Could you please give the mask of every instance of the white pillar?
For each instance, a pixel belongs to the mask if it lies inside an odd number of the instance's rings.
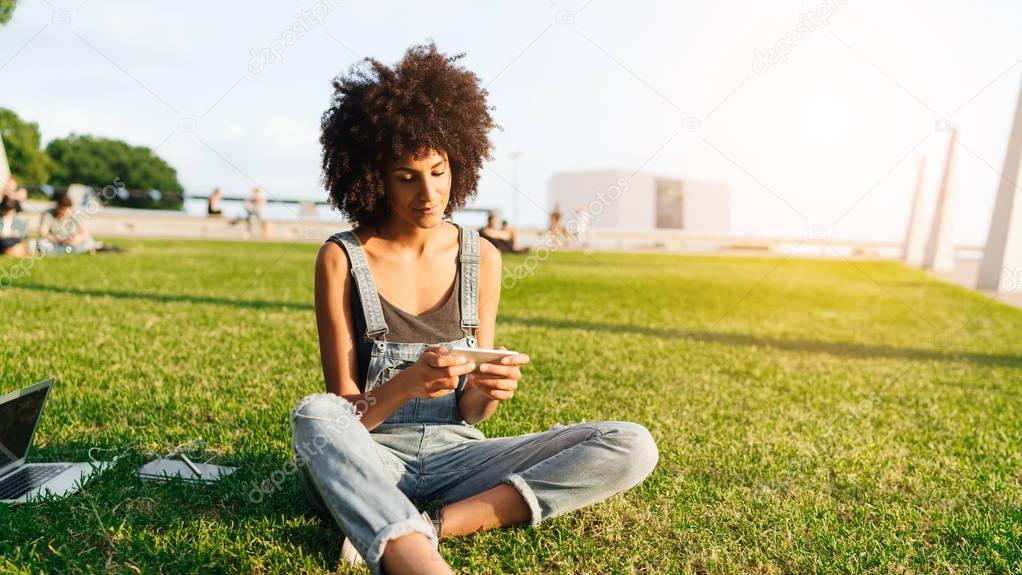
[[[2,137],[0,135],[0,193],[1,195],[6,186],[7,182],[11,175]]]
[[[1014,279],[1022,276],[1022,189],[1019,185],[1022,165],[1022,89],[1018,101],[990,225],[977,282],[977,288],[1002,291],[1005,286],[1003,280],[1005,275]]]
[[[922,200],[924,185],[925,158],[920,158],[909,221],[902,252],[902,258],[905,263],[911,266],[920,267],[923,263],[925,253],[926,239],[924,224],[924,208]]]
[[[956,188],[953,184],[954,162],[954,156],[956,144],[957,128],[951,128],[944,168],[924,260],[924,268],[939,272],[950,272],[954,270],[956,263],[956,256],[952,238],[953,233],[954,213],[957,200]]]

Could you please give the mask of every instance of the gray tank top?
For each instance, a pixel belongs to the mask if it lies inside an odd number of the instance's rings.
[[[458,265],[452,290],[447,298],[440,307],[424,314],[415,315],[401,309],[388,301],[381,294],[379,297],[384,318],[389,329],[387,339],[394,342],[405,343],[439,343],[458,339],[463,336],[460,321],[460,304],[459,300],[460,282],[460,264]],[[361,317],[363,312],[359,298],[352,298],[352,307],[353,317]]]
[[[388,341],[395,343],[442,343],[460,339],[465,336],[466,326],[477,325],[478,319],[475,313],[468,317],[463,317],[462,300],[468,286],[469,311],[476,312],[476,284],[478,260],[478,240],[471,230],[460,230],[461,244],[453,288],[448,298],[439,308],[418,316],[402,310],[379,295],[369,269],[365,264],[361,246],[352,232],[336,234],[327,240],[338,244],[349,253],[349,258],[356,258],[351,272],[357,281],[351,282],[354,289],[350,303],[354,332],[360,336],[356,338],[356,362],[358,370],[360,392],[369,375],[370,358],[375,338],[362,335],[372,331],[367,323],[367,316],[363,300],[378,300]],[[471,281],[463,286],[462,278],[467,272]],[[472,263],[463,269],[463,261],[468,257]],[[361,294],[360,289],[371,289],[373,293]],[[466,254],[466,241],[470,243],[471,251]],[[342,238],[347,233],[347,246]]]

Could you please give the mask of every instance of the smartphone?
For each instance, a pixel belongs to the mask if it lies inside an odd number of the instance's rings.
[[[516,355],[519,353],[511,350],[494,349],[463,347],[452,347],[449,351],[453,354],[465,357],[476,364],[475,372],[479,372],[479,366],[483,363],[491,363],[498,362],[501,358]]]

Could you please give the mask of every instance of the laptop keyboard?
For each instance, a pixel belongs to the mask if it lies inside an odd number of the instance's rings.
[[[17,499],[72,466],[60,464],[62,465],[32,466],[24,466],[0,480],[0,500]]]

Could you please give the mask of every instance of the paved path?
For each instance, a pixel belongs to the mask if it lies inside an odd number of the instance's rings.
[[[1022,308],[1022,289],[1011,292],[1000,293],[989,290],[975,290],[976,280],[978,276],[980,264],[980,260],[974,259],[958,259],[956,271],[949,273],[941,274],[937,274],[940,278],[950,282],[958,284],[1003,302],[1017,307]]]

